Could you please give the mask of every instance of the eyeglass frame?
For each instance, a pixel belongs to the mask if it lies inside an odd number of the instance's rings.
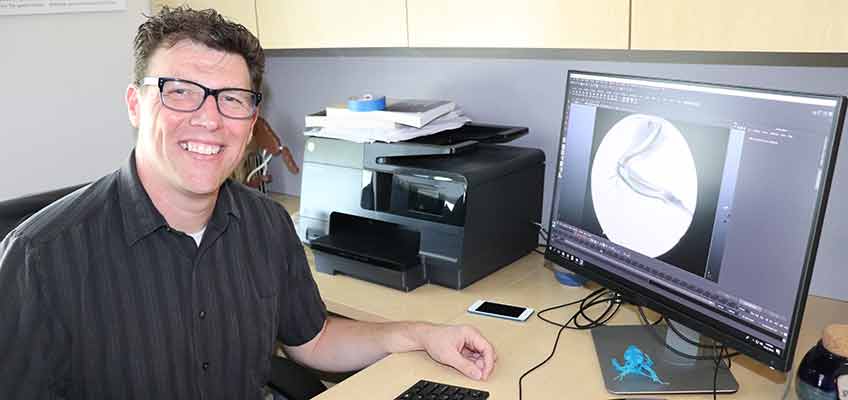
[[[258,112],[258,106],[262,99],[262,93],[251,90],[240,88],[232,88],[228,87],[216,89],[211,89],[199,83],[189,80],[170,77],[157,77],[147,76],[137,83],[141,86],[149,85],[158,87],[160,101],[163,106],[171,110],[179,112],[193,112],[198,110],[203,107],[207,98],[212,95],[215,98],[216,108],[221,115],[231,119],[243,120],[253,118]],[[186,110],[176,109],[166,104],[163,91],[164,85],[168,82],[181,82],[193,84],[203,89],[204,95],[202,100],[197,107],[191,110]],[[224,91],[233,91],[233,90],[251,93],[255,96],[255,100],[253,112],[249,116],[243,117],[233,117],[226,114],[221,110],[218,95]]]

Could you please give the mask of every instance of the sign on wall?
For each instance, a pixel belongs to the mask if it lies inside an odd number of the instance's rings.
[[[0,16],[9,15],[45,14],[62,13],[91,12],[104,11],[119,11],[127,9],[126,0],[0,0]]]

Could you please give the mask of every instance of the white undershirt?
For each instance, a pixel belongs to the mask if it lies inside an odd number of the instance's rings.
[[[199,247],[204,233],[205,231],[206,226],[204,226],[200,231],[193,233],[186,233],[194,239],[198,247]]]

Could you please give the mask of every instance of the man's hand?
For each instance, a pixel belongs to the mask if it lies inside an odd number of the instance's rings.
[[[469,326],[456,326],[434,325],[425,331],[420,339],[424,349],[432,359],[442,364],[451,366],[470,378],[477,380],[487,380],[492,371],[497,357],[492,345],[474,328]]]

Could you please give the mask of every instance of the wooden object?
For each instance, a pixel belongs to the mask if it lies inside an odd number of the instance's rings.
[[[523,1],[507,0],[408,0],[409,47],[489,47],[512,48],[571,48],[626,49],[628,45],[629,0],[597,0],[591,1],[569,0],[527,0]]]
[[[632,0],[632,11],[631,48],[637,50],[743,51],[766,52],[848,52],[848,25],[844,22],[848,11],[848,2],[841,0],[741,0]]]
[[[406,47],[408,43],[406,23],[406,0],[256,0],[260,41],[265,49],[372,47]]]

